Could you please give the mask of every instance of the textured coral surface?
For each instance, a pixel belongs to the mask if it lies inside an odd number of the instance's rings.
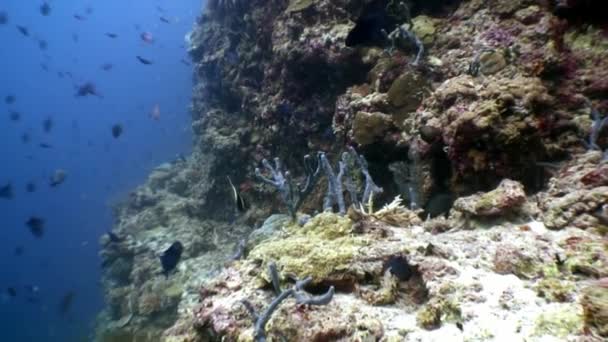
[[[103,286],[107,304],[97,321],[97,341],[263,341],[350,341],[600,341],[608,338],[608,25],[602,1],[488,0],[356,0],[210,0],[187,37],[195,75],[192,105],[194,144],[192,156],[161,165],[116,210],[115,236],[102,237]],[[276,265],[281,286],[317,295],[336,291],[327,305],[305,305],[290,297],[278,302],[267,266]],[[176,269],[165,277],[158,256],[176,240],[185,247]],[[274,158],[281,162],[271,186],[261,181],[255,170]],[[304,186],[312,173],[317,177],[309,189]],[[267,321],[251,313],[269,312]],[[303,289],[295,282],[310,277]]]

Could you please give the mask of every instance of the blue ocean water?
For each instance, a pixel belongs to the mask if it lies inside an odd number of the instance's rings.
[[[46,17],[40,11],[41,1],[1,0],[0,10],[8,19],[0,29],[0,187],[12,183],[13,199],[0,198],[0,254],[2,269],[0,273],[0,341],[90,341],[94,318],[103,305],[100,283],[99,237],[112,227],[111,204],[116,203],[144,180],[150,170],[159,164],[189,153],[191,142],[189,104],[192,82],[192,71],[183,41],[201,7],[200,0],[109,0],[103,1],[61,0],[47,1],[51,10]],[[44,219],[44,235],[37,239],[25,224],[32,215]],[[92,82],[100,96],[75,97],[77,86]],[[63,184],[51,188],[49,179],[58,168],[66,171],[67,177]],[[112,134],[112,125],[120,125],[124,130],[116,139]],[[146,43],[141,37],[142,32],[149,32],[154,42]],[[49,133],[44,131],[43,123],[49,117],[52,122]],[[161,110],[158,120],[150,116],[156,105]],[[150,66],[142,64],[135,56],[140,56],[153,62]],[[26,192],[26,185],[31,182],[36,186],[35,192]],[[27,36],[18,30],[17,25],[27,28]],[[104,70],[103,64],[112,64],[111,70]],[[61,309],[61,301],[70,302]],[[114,39],[105,33],[117,34]]]

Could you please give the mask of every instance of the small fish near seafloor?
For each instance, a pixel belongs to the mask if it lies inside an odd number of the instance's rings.
[[[180,260],[183,249],[183,245],[179,241],[175,241],[167,250],[166,249],[160,257],[161,264],[163,269],[163,274],[168,278],[170,271],[174,270]]]

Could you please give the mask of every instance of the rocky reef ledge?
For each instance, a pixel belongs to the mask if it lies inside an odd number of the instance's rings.
[[[602,1],[481,0],[252,0],[210,0],[187,39],[195,73],[192,108],[195,139],[192,156],[159,166],[115,211],[116,225],[100,242],[106,305],[98,320],[95,340],[105,342],[132,341],[196,342],[221,341],[603,341],[608,338],[608,24]],[[176,269],[164,270],[159,257],[177,240],[182,244]]]

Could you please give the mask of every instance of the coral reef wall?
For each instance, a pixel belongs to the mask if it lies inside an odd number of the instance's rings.
[[[548,335],[561,339],[597,334],[606,338],[608,324],[604,282],[587,288],[585,281],[608,277],[605,234],[608,229],[608,23],[601,1],[565,0],[444,0],[210,0],[187,38],[194,67],[192,126],[195,136],[193,153],[188,158],[159,166],[117,211],[113,235],[102,237],[103,282],[107,305],[99,320],[96,337],[101,341],[156,341],[259,340],[265,326],[254,328],[240,300],[248,299],[257,308],[271,301],[265,268],[275,260],[286,282],[311,276],[310,293],[324,294],[331,285],[338,292],[327,306],[311,307],[286,303],[269,322],[268,335],[288,341],[373,340],[431,340],[459,336],[469,340],[491,340],[497,333],[474,310],[505,321],[516,339]],[[322,151],[333,164],[351,145],[368,161],[371,178],[384,190],[373,199],[377,206],[401,198],[382,210],[351,208],[346,217],[320,212],[328,184],[323,179],[303,201],[300,211],[314,217],[299,217],[301,228],[287,216],[269,215],[288,210],[273,188],[258,180],[256,169],[264,159],[280,158],[290,178],[301,179],[306,172],[302,157]],[[159,257],[176,240],[185,245],[175,273],[164,276]],[[249,236],[242,261],[228,261],[241,239]],[[535,301],[524,311],[525,301]]]

